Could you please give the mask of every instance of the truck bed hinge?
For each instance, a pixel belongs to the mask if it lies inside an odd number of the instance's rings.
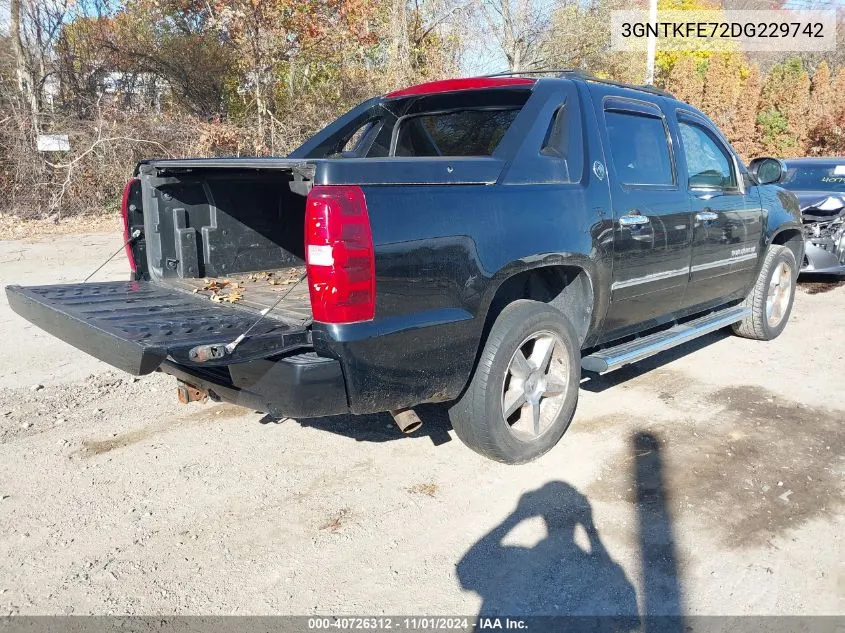
[[[292,192],[305,197],[308,195],[313,185],[312,180],[305,174],[295,168],[292,169],[293,179],[289,184],[289,188]]]

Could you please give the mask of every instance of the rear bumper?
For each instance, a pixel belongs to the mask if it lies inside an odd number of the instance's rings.
[[[309,418],[343,414],[349,411],[345,384],[340,364],[337,360],[318,356],[313,351],[273,360],[262,360],[216,368],[186,367],[167,360],[161,363],[159,370],[208,392],[213,397],[280,417]]]

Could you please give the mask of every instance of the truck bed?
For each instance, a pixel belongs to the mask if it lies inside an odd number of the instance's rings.
[[[215,167],[213,161],[202,168],[168,164],[167,169],[153,169],[129,192],[128,203],[143,212],[132,224],[144,233],[144,250],[138,253],[143,278],[150,278],[159,285],[191,294],[219,305],[232,306],[259,313],[272,308],[271,316],[291,325],[307,325],[312,317],[307,283],[299,280],[305,276],[304,229],[305,197],[292,191],[289,185],[293,176],[289,169],[248,170],[241,161],[233,161],[229,169]]]
[[[175,288],[192,293],[216,303],[229,304],[259,312],[273,308],[267,315],[285,322],[304,324],[311,320],[311,309],[307,283],[301,280],[305,274],[305,266],[293,266],[284,268],[235,274],[226,277],[194,278],[168,278],[165,283]],[[278,305],[273,307],[282,295],[284,297]]]

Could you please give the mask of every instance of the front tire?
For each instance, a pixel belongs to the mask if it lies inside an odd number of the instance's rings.
[[[732,326],[735,334],[745,338],[768,341],[780,335],[789,319],[794,300],[798,270],[794,254],[788,247],[773,244],[768,250],[764,262],[754,286],[743,305],[751,308],[751,313],[741,321]]]
[[[576,408],[580,375],[580,347],[573,327],[561,312],[541,302],[519,300],[505,307],[491,329],[470,384],[461,398],[450,410],[450,417],[457,435],[471,449],[494,460],[511,464],[525,463],[544,454],[558,442],[570,424]]]

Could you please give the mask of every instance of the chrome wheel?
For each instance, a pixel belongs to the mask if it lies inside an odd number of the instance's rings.
[[[766,301],[766,317],[768,325],[773,328],[779,325],[783,319],[789,304],[791,296],[793,283],[791,267],[785,262],[781,262],[777,266],[770,281]]]
[[[532,334],[518,346],[509,363],[505,376],[502,392],[502,410],[504,419],[513,434],[523,440],[532,440],[540,436],[551,427],[560,412],[565,399],[571,368],[561,338],[555,333],[543,331]]]

